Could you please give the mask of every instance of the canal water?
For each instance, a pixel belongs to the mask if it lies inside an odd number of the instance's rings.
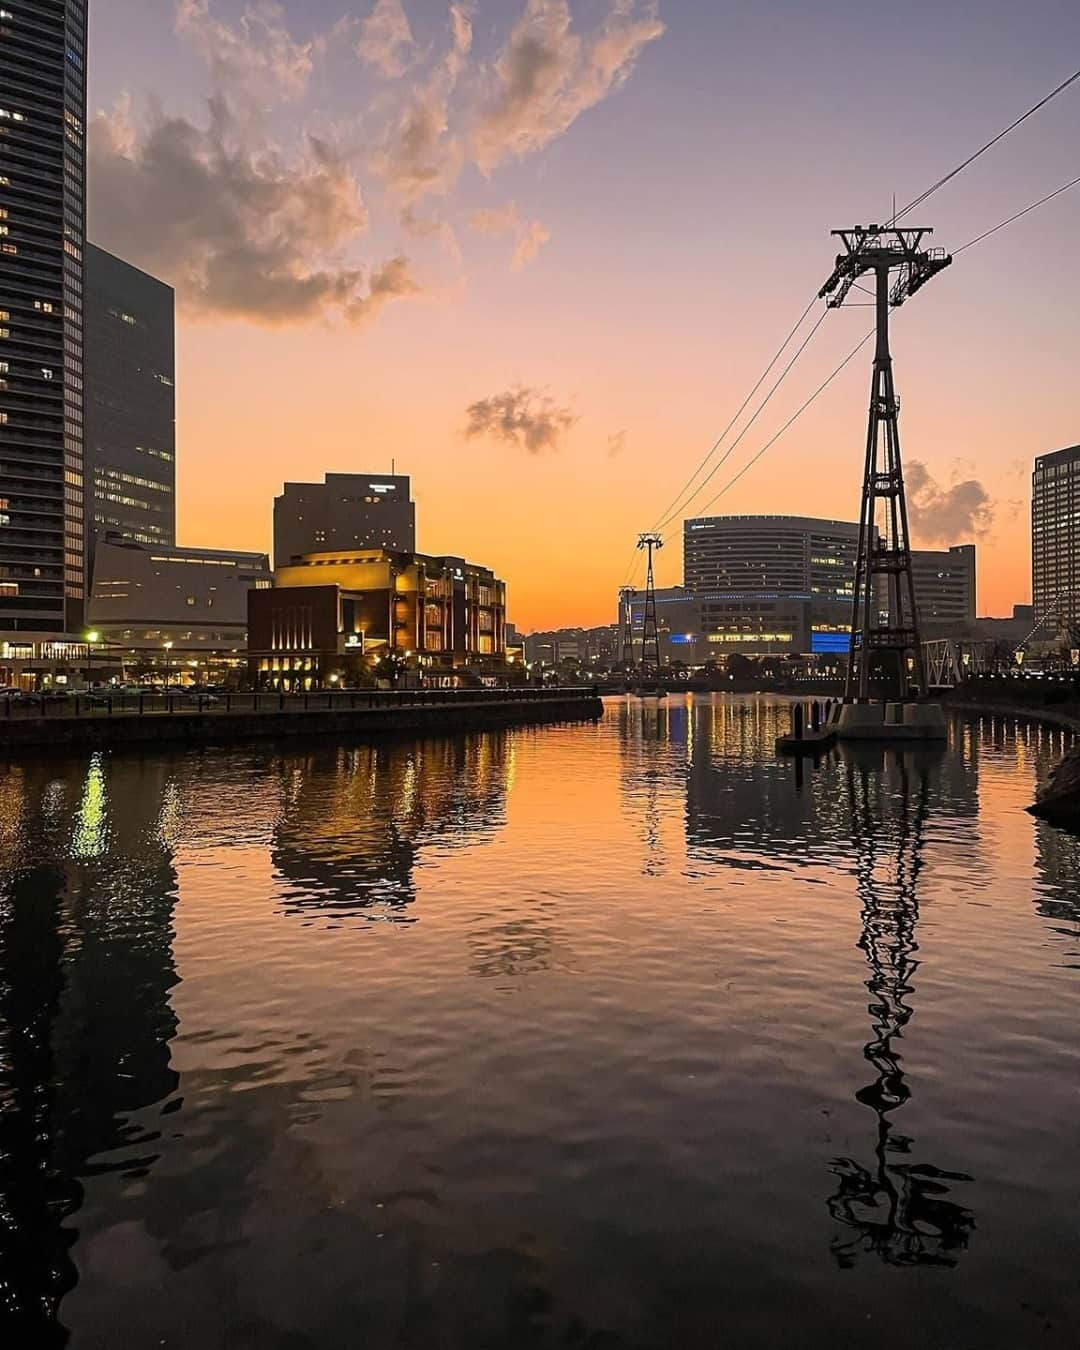
[[[1003,721],[957,722],[947,750],[835,752],[817,767],[776,760],[772,742],[790,715],[781,700],[719,697],[609,705],[601,723],[366,747],[328,744],[27,759],[0,770],[0,1344],[22,1346],[413,1350],[755,1350],[766,1347],[1076,1348],[1080,1331],[1080,841],[1024,815],[1037,781],[1062,750],[1062,735]]]

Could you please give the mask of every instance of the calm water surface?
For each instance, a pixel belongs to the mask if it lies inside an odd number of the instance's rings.
[[[26,761],[0,767],[0,1334],[4,1346],[460,1350],[817,1347],[1077,1347],[1080,1331],[1080,842],[1022,814],[1062,737],[1002,722],[957,724],[948,751],[840,754],[804,772],[771,752],[788,712],[777,700],[716,698],[657,707],[613,702],[601,724],[368,747],[253,748]]]

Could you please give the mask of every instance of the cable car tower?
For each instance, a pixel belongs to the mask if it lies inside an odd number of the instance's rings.
[[[868,703],[874,667],[894,660],[901,702],[912,697],[907,658],[912,657],[919,695],[926,695],[927,685],[913,578],[909,525],[898,426],[899,406],[895,391],[889,340],[889,314],[953,261],[943,250],[922,247],[931,229],[872,225],[832,231],[844,244],[834,270],[819,293],[831,308],[839,308],[862,277],[873,275],[877,341],[872,381],[846,695],[845,702]]]
[[[643,681],[659,680],[661,667],[654,571],[654,552],[663,547],[663,537],[657,533],[646,533],[639,536],[638,550],[647,550],[648,560],[642,642],[642,663],[641,670]]]

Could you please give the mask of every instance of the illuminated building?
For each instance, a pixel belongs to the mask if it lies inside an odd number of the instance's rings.
[[[827,656],[847,654],[859,531],[856,523],[803,517],[763,515],[697,518],[684,521],[684,578],[687,589],[693,591],[701,607],[700,632],[706,643],[718,653],[737,651],[743,654],[801,653]]]
[[[273,589],[249,594],[249,669],[257,684],[277,688],[314,688],[330,682],[355,680],[360,660],[392,654],[409,660],[432,674],[470,671],[479,675],[503,673],[506,662],[506,587],[490,570],[460,559],[374,549],[343,553],[310,553],[275,571]]]
[[[330,550],[351,552],[375,548],[412,554],[416,547],[416,522],[409,477],[393,475],[327,474],[323,483],[285,483],[283,492],[274,502],[273,558],[275,567],[284,567],[300,556]]]
[[[83,277],[85,169],[85,0],[23,0],[0,8],[0,449],[0,631],[57,635],[80,630],[84,605],[83,464]]]
[[[1065,631],[1080,624],[1080,449],[1080,444],[1036,458],[1033,482],[1032,528],[1033,600],[1037,620],[1046,620],[1045,632]]]
[[[176,544],[176,479],[174,293],[170,287],[88,242],[86,249],[85,322],[86,326],[85,521],[87,544],[87,590],[92,588],[93,548],[97,541],[111,535],[154,546]]]

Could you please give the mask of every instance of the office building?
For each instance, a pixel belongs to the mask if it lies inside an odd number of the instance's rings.
[[[410,478],[396,475],[327,474],[323,483],[285,483],[283,492],[274,502],[273,556],[275,569],[283,567],[302,555],[329,551],[347,553],[373,549],[410,554],[416,549],[415,507],[411,499]]]
[[[912,564],[917,612],[923,637],[956,636],[973,630],[976,619],[976,545],[967,544],[955,546],[943,551],[912,550]]]
[[[85,409],[85,520],[88,592],[91,587],[94,545],[108,535],[158,547],[176,544],[175,385],[174,294],[170,287],[88,242],[85,255],[86,404]]]
[[[99,540],[87,624],[97,635],[98,650],[112,665],[138,663],[161,667],[167,662],[177,669],[187,664],[209,662],[239,670],[245,666],[249,591],[270,589],[271,576],[267,554],[207,549],[149,546],[115,536]]]
[[[848,651],[859,530],[857,524],[823,519],[772,515],[699,518],[684,521],[684,554],[685,592],[694,596],[701,610],[698,628],[687,627],[687,633],[696,632],[716,655],[736,651],[747,655],[787,653],[794,654],[840,655]]]
[[[23,634],[76,632],[82,626],[85,594],[83,512],[83,275],[85,175],[86,0],[18,0],[0,10],[0,293],[0,631]]]
[[[465,670],[477,675],[502,673],[506,663],[506,587],[491,571],[456,557],[434,557],[378,549],[341,553],[315,553],[301,556],[289,565],[275,569],[273,589],[249,594],[249,668],[254,681],[265,688],[302,689],[358,680],[362,663],[370,666],[388,654],[404,658],[433,678],[451,678]]]
[[[1067,632],[1080,624],[1080,449],[1078,445],[1036,458],[1033,481],[1032,531],[1033,601],[1037,617],[1044,621],[1044,631]]]

